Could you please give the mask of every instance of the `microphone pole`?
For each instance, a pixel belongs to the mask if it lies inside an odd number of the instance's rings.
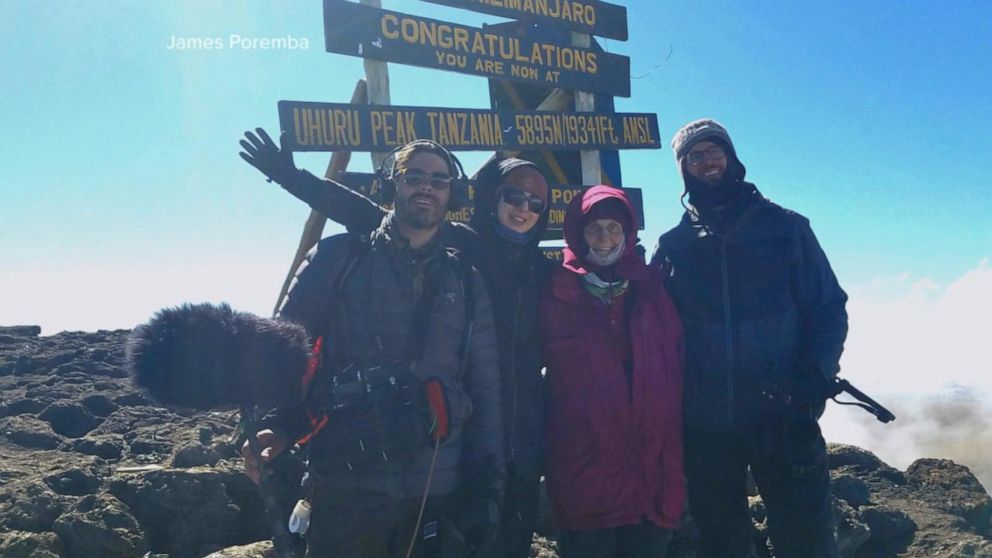
[[[263,462],[257,438],[258,428],[254,412],[253,405],[242,403],[240,407],[241,416],[250,449],[259,466],[260,477],[258,487],[262,499],[266,517],[273,535],[273,545],[278,558],[295,558],[291,536],[275,495],[275,490],[268,478],[269,466]]]

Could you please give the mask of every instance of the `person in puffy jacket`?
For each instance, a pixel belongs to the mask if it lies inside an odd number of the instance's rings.
[[[573,200],[566,211],[564,265],[556,271],[540,302],[540,318],[549,393],[547,425],[547,487],[555,525],[560,531],[559,547],[562,558],[655,558],[665,556],[668,541],[683,512],[685,493],[682,458],[682,390],[683,352],[681,324],[658,269],[648,267],[635,250],[637,223],[622,189],[595,185]]]
[[[417,139],[396,152],[390,179],[395,184],[395,210],[388,213],[374,232],[329,236],[309,251],[280,310],[279,317],[302,324],[319,346],[320,363],[302,403],[275,409],[262,420],[267,429],[258,434],[263,459],[272,459],[294,441],[309,439],[307,498],[313,510],[307,537],[307,557],[352,556],[395,558],[411,555],[423,558],[466,558],[489,546],[497,533],[504,478],[502,412],[497,341],[489,297],[477,271],[444,248],[440,233],[452,192],[458,162],[442,145]],[[294,172],[262,130],[246,134],[244,158],[271,179],[285,179]],[[261,469],[250,451],[244,450],[247,473],[257,481]]]
[[[846,298],[805,217],[770,202],[745,177],[745,169],[725,128],[711,119],[690,122],[676,133],[672,144],[690,202],[680,224],[661,236],[652,262],[665,273],[685,328],[687,361],[684,409],[689,502],[702,556],[710,558],[753,557],[752,527],[747,502],[747,476],[749,468],[767,509],[768,532],[777,558],[819,558],[836,556],[825,444],[816,421],[826,400],[827,385],[837,373],[847,329]]]
[[[499,352],[506,462],[506,477],[499,532],[488,555],[497,558],[525,558],[529,556],[532,538],[537,521],[538,498],[543,456],[544,392],[537,309],[540,290],[557,264],[543,256],[538,246],[547,226],[550,189],[538,166],[526,159],[492,159],[478,173],[475,184],[475,205],[470,227],[457,223],[444,222],[440,232],[444,244],[457,250],[464,259],[478,269],[484,279],[493,309]],[[293,170],[274,179],[286,190],[332,220],[344,225],[353,233],[375,230],[387,211],[365,196],[332,180],[318,178],[306,171],[295,169],[288,153],[283,153]]]

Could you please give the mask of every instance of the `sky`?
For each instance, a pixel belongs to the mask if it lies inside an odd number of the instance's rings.
[[[992,297],[992,183],[987,175],[992,151],[992,3],[978,0],[846,2],[722,1],[682,3],[633,0],[620,3],[628,8],[629,41],[600,40],[606,50],[631,57],[631,98],[616,98],[617,111],[657,113],[663,149],[621,152],[624,185],[643,189],[646,223],[641,239],[650,252],[658,235],[678,222],[682,186],[667,141],[682,124],[701,117],[714,117],[728,128],[749,177],[768,198],[807,216],[848,294],[851,328],[840,373],[894,410],[897,422],[883,426],[856,409],[830,406],[823,422],[828,440],[859,443],[900,468],[921,456],[958,458],[992,486],[992,352],[988,351]],[[361,59],[324,52],[321,2],[108,0],[98,3],[12,0],[0,3],[0,61],[5,83],[0,100],[0,325],[38,324],[47,336],[63,331],[132,328],[161,308],[188,302],[228,302],[239,310],[270,316],[310,209],[264,179],[236,155],[242,131],[258,126],[278,130],[278,100],[346,102],[364,72]],[[393,105],[488,108],[485,78],[389,64]],[[477,26],[506,20],[414,0],[382,0],[384,8]],[[307,48],[276,50],[244,49],[236,39],[293,37]],[[168,49],[173,37],[218,39],[221,49],[182,51]],[[329,154],[297,154],[296,164],[321,174]],[[467,169],[477,169],[489,153],[459,154]],[[350,170],[371,170],[369,156],[355,153]]]

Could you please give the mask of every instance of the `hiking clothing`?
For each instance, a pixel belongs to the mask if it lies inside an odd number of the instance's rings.
[[[536,167],[533,163],[517,160],[511,162],[494,160],[483,167],[477,178],[472,227],[456,223],[443,223],[441,233],[444,244],[459,251],[461,257],[478,269],[483,278],[492,304],[499,351],[500,382],[508,475],[502,513],[501,540],[496,543],[503,547],[507,558],[526,558],[537,517],[537,491],[543,466],[544,388],[537,309],[541,288],[557,265],[543,256],[538,245],[547,225],[548,211],[542,214],[525,244],[517,244],[499,236],[496,226],[497,193],[503,177],[519,167]],[[331,219],[346,226],[352,232],[371,230],[381,220],[384,210],[367,198],[333,181],[320,179],[303,170],[298,180],[282,187]]]
[[[835,377],[847,330],[846,297],[809,225],[808,220],[765,199],[751,183],[742,182],[742,197],[735,214],[723,218],[729,225],[724,233],[709,224],[705,213],[687,212],[677,226],[660,237],[653,263],[666,269],[669,289],[677,305],[685,329],[687,362],[685,410],[686,425],[698,430],[727,431],[739,425],[753,426],[779,405],[761,393],[774,386],[797,389],[814,380],[808,370],[817,370],[827,379]]]
[[[343,234],[322,240],[307,256],[279,314],[283,318],[301,323],[314,338],[324,335],[323,362],[311,389],[318,409],[331,391],[331,376],[356,368],[371,376],[373,370],[397,367],[395,377],[402,378],[406,361],[416,361],[412,374],[420,383],[435,378],[443,384],[450,433],[439,445],[429,494],[450,495],[460,484],[485,497],[499,499],[504,472],[503,439],[497,350],[490,304],[477,271],[465,267],[445,251],[437,239],[421,250],[412,250],[397,233],[390,213],[369,239],[369,245],[356,251],[354,238]],[[381,460],[353,469],[329,442],[347,426],[331,421],[308,443],[310,470],[319,484],[331,489],[361,490],[409,499],[424,493],[434,451],[433,442],[425,433],[410,458]],[[295,439],[310,432],[310,424],[302,409],[280,409],[270,419]],[[464,370],[461,359],[468,321],[465,296],[469,278],[461,275],[474,274],[472,330]],[[425,323],[414,323],[419,302],[414,285],[421,284],[428,311]],[[335,288],[345,265],[352,266],[342,286]]]
[[[834,526],[825,441],[806,407],[806,418],[814,427],[813,432],[798,439],[788,435],[790,422],[801,419],[802,410],[781,409],[782,414],[797,413],[791,416],[775,416],[753,430],[721,433],[686,431],[686,469],[689,483],[690,505],[693,522],[700,530],[701,557],[750,558],[754,556],[753,529],[747,501],[747,474],[748,466],[764,503],[770,537],[774,545],[776,558],[834,558],[839,555],[832,535]]]
[[[691,204],[679,224],[661,236],[652,263],[662,269],[685,328],[686,364],[684,411],[690,510],[698,530],[701,556],[711,558],[749,557],[752,547],[752,527],[746,499],[746,473],[749,465],[768,511],[769,534],[778,558],[804,557],[827,558],[836,556],[825,445],[815,421],[815,408],[822,411],[822,401],[805,401],[801,413],[794,404],[767,397],[768,392],[802,397],[836,376],[847,330],[846,298],[805,217],[766,200],[753,184],[742,181],[746,171],[731,148],[728,153],[727,170],[719,186],[703,186],[683,171]],[[796,416],[805,416],[807,436],[800,444],[784,434],[795,424]]]
[[[648,268],[635,249],[636,221],[622,190],[597,185],[572,201],[565,216],[565,266],[556,271],[541,301],[540,313],[549,392],[547,435],[547,487],[555,526],[567,530],[605,529],[639,525],[643,519],[663,528],[675,528],[683,511],[685,491],[682,465],[681,414],[683,352],[681,325],[657,270]],[[585,253],[579,222],[597,203],[619,200],[628,212],[627,249],[618,263],[602,269],[576,255]],[[628,280],[627,290],[604,301],[584,288],[580,277],[594,270],[603,281]]]

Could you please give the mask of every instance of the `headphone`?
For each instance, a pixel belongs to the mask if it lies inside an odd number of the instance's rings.
[[[450,185],[450,192],[448,206],[449,210],[457,209],[469,204],[468,178],[460,161],[455,157],[453,153],[439,143],[426,139],[417,139],[396,147],[389,151],[375,171],[376,176],[379,182],[382,203],[392,204],[395,198],[396,188],[395,180],[396,170],[396,154],[401,151],[412,146],[429,148],[423,152],[439,155],[444,159],[449,170],[454,170],[456,174],[452,178]]]

